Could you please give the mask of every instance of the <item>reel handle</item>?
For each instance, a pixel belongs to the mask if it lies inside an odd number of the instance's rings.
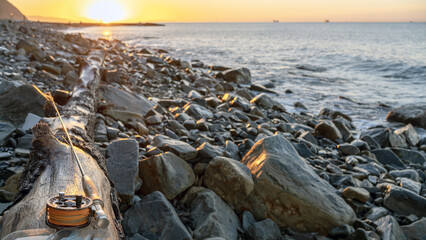
[[[94,215],[96,223],[99,228],[107,228],[110,222],[108,217],[104,211],[103,209],[104,205],[104,204],[100,197],[99,196],[97,189],[93,182],[87,175],[83,175],[83,187],[85,192],[87,196],[91,198],[93,202],[92,207],[93,212],[95,213]]]

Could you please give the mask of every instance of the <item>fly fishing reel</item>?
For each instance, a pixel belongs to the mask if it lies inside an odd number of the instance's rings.
[[[92,200],[90,198],[79,195],[65,195],[62,191],[59,195],[48,199],[46,206],[46,224],[53,228],[79,228],[88,226],[90,224]]]

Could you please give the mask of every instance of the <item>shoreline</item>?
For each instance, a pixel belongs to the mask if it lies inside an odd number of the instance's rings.
[[[377,238],[390,228],[397,237],[423,233],[420,228],[426,224],[422,209],[426,201],[426,154],[426,138],[420,139],[411,124],[397,130],[381,127],[372,128],[355,137],[350,117],[340,112],[324,109],[318,115],[288,113],[283,105],[273,99],[271,89],[252,83],[250,71],[244,68],[232,69],[176,59],[165,50],[137,49],[118,40],[91,40],[76,34],[65,34],[40,27],[36,23],[24,25],[0,21],[1,39],[0,44],[0,87],[0,98],[21,84],[34,84],[43,91],[59,94],[57,100],[65,103],[69,94],[58,90],[70,91],[78,78],[78,58],[83,57],[89,49],[98,48],[105,49],[107,55],[102,72],[102,85],[99,89],[98,110],[93,140],[108,161],[116,161],[124,155],[125,160],[139,165],[138,170],[129,176],[126,163],[108,170],[122,200],[120,207],[124,216],[123,227],[128,238],[152,234],[141,225],[145,224],[157,228],[156,237],[168,232],[161,223],[165,220],[173,223],[182,238],[202,239],[208,237],[221,237],[230,239],[262,237],[254,229],[265,230],[285,239],[328,235],[332,239],[362,236]],[[27,116],[22,113],[11,123],[3,123],[9,134],[2,133],[0,157],[8,166],[1,168],[3,176],[18,178],[30,154],[31,133],[19,129]],[[17,191],[17,183],[7,182],[7,177],[0,191],[0,200],[11,202]],[[165,207],[157,210],[166,214],[152,219],[143,218],[150,215],[149,199],[161,202]],[[133,141],[137,148],[116,146],[122,141]],[[417,203],[419,207],[398,203],[404,199]],[[11,118],[11,113],[0,112],[0,119]],[[36,107],[29,103],[23,111],[34,111]],[[130,151],[136,151],[138,156],[131,158],[125,154]],[[7,111],[8,107],[0,104],[0,109]],[[139,211],[139,207],[146,207],[146,213]],[[120,178],[126,179],[126,184],[120,183]],[[293,209],[285,210],[290,202]],[[310,233],[319,228],[319,233]],[[295,167],[288,170],[288,164]],[[257,151],[265,152],[256,156]]]

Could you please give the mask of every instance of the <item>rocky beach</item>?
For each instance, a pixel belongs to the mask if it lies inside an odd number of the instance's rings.
[[[178,59],[166,50],[128,45],[118,40],[88,39],[79,34],[65,34],[47,24],[0,21],[0,209],[4,214],[21,200],[28,190],[21,187],[32,162],[37,159],[34,126],[50,117],[43,93],[51,92],[60,112],[67,105],[75,85],[81,82],[82,59],[93,49],[104,50],[105,58],[100,70],[101,83],[95,91],[96,120],[92,125],[82,126],[88,133],[88,139],[100,153],[96,159],[104,165],[109,179],[118,196],[120,216],[116,225],[121,238],[132,240],[176,239],[255,240],[277,239],[418,240],[426,240],[426,138],[420,138],[413,126],[426,128],[426,108],[422,106],[405,106],[389,111],[388,120],[402,123],[394,128],[379,125],[361,132],[355,128],[350,116],[324,107],[318,115],[307,112],[289,113],[284,106],[275,99],[278,94],[271,86],[252,83],[250,70],[246,68],[229,68],[225,66],[209,66],[200,61],[186,61]],[[304,108],[302,102],[296,102],[295,107]]]

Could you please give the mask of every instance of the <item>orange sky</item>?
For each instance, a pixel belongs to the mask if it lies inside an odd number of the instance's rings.
[[[68,19],[72,21],[87,21],[94,16],[102,15],[103,20],[116,18],[105,16],[104,12],[109,10],[100,11],[96,14],[88,12],[93,4],[105,1],[119,5],[121,9],[114,12],[123,11],[123,15],[119,20],[125,22],[269,22],[273,19],[277,19],[283,22],[317,22],[326,19],[337,22],[342,21],[368,22],[381,21],[405,22],[410,21],[426,21],[426,0],[294,0],[217,0],[211,1],[201,0],[73,0],[9,0],[27,16],[38,16]],[[96,22],[100,19],[91,19]]]

